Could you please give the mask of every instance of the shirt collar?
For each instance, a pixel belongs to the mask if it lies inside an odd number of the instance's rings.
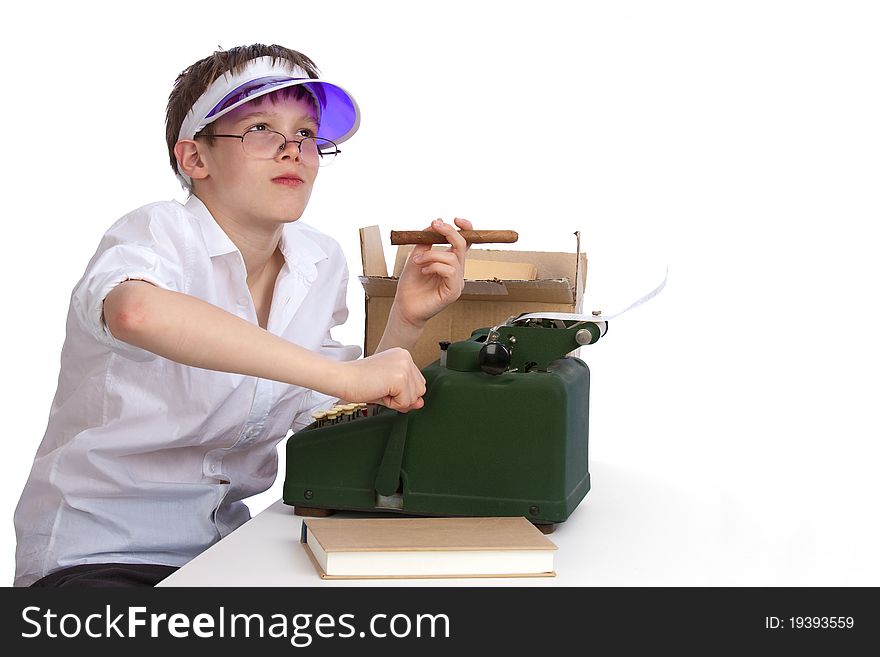
[[[185,204],[186,209],[198,218],[201,231],[207,247],[209,256],[213,257],[237,251],[238,249],[229,237],[217,223],[203,202],[196,195],[191,195]]]
[[[315,263],[328,258],[327,253],[303,231],[297,222],[290,222],[283,227],[279,247],[289,267],[297,270],[309,281],[313,280],[317,274]],[[191,195],[185,204],[186,209],[197,217],[210,258],[238,251],[236,246],[215,220],[206,206],[197,196]]]

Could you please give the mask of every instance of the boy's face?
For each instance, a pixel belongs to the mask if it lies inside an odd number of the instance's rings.
[[[308,202],[318,169],[317,163],[303,161],[296,143],[288,143],[284,150],[273,157],[255,158],[245,153],[240,139],[219,138],[211,145],[200,139],[199,151],[207,168],[208,177],[198,181],[199,192],[210,205],[238,221],[252,225],[286,223],[299,219]],[[245,104],[216,121],[209,132],[216,134],[242,135],[251,130],[271,130],[281,133],[289,140],[300,140],[305,137],[316,137],[319,129],[312,103],[289,96],[281,96],[270,100],[262,97]]]

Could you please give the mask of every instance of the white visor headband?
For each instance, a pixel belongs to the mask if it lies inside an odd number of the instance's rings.
[[[273,64],[273,57],[265,56],[248,61],[237,73],[226,72],[215,80],[198,99],[184,119],[178,137],[178,141],[191,139],[209,124],[244,104],[262,96],[287,87],[302,85],[317,102],[319,124],[319,136],[341,144],[356,132],[359,126],[360,114],[357,104],[352,96],[340,87],[309,76],[303,69],[283,60],[277,60]],[[178,166],[178,178],[186,189],[191,189],[191,180]]]

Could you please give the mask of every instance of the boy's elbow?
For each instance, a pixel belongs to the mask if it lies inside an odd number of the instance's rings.
[[[143,296],[141,286],[153,286],[148,283],[140,281],[126,281],[116,286],[105,298],[103,306],[104,320],[110,332],[115,338],[126,342],[130,342],[142,333],[149,319],[149,311],[147,303]]]

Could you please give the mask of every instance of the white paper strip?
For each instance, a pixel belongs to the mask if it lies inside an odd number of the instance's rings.
[[[519,322],[528,319],[574,320],[598,322],[607,321],[616,318],[649,300],[659,294],[665,286],[668,278],[668,268],[667,269],[663,281],[654,289],[631,304],[623,310],[610,314],[592,315],[594,314],[579,314],[555,312],[540,312],[527,314],[517,317],[512,321]]]

